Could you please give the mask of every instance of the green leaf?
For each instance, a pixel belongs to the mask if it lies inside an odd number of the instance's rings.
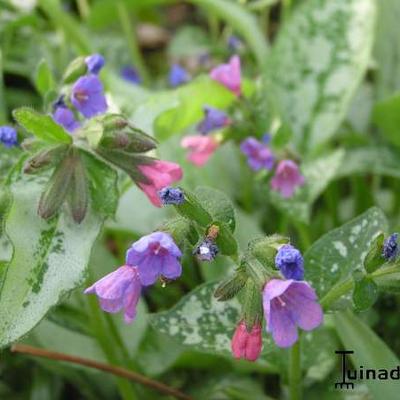
[[[343,163],[344,151],[340,149],[322,157],[304,162],[301,166],[301,170],[305,178],[305,185],[299,188],[291,198],[285,199],[277,192],[270,190],[269,193],[272,204],[292,218],[301,222],[307,223],[310,221],[311,207],[314,202],[321,194],[329,184],[336,176],[338,170]]]
[[[259,28],[259,25],[253,15],[240,5],[236,3],[226,0],[191,0],[191,2],[205,8],[209,14],[217,16],[223,20],[224,20],[246,39],[249,46],[252,50],[254,55],[258,62],[259,66],[263,66],[266,62],[268,51],[268,46],[264,35]]]
[[[22,107],[13,111],[13,115],[18,124],[20,125],[30,133],[40,139],[50,143],[72,143],[72,137],[65,131],[63,127],[54,121],[51,116],[41,114],[27,107]]]
[[[376,88],[378,99],[382,99],[393,94],[400,89],[400,38],[398,32],[398,23],[400,16],[400,3],[396,0],[377,1],[378,16],[377,21],[376,37],[374,49],[374,59],[377,63],[376,73],[374,81]]]
[[[376,283],[372,279],[367,277],[363,277],[362,279],[355,281],[353,293],[353,301],[356,311],[364,311],[371,307],[376,301],[378,296],[378,287]]]
[[[204,186],[200,186],[195,189],[195,194],[203,207],[213,218],[214,220],[225,223],[229,228],[232,233],[235,229],[235,211],[233,205],[231,201],[226,195],[226,194],[216,189]]]
[[[305,279],[310,282],[317,292],[320,297],[326,294],[332,286],[349,276],[355,269],[359,269],[363,267],[364,258],[369,250],[371,242],[382,231],[387,231],[387,221],[382,211],[378,208],[374,207],[342,226],[329,232],[316,241],[312,246],[305,254]]]
[[[239,320],[241,307],[236,299],[226,302],[220,302],[215,299],[213,294],[218,285],[214,283],[208,283],[200,286],[184,297],[175,307],[168,311],[152,315],[150,321],[154,328],[161,333],[169,335],[182,344],[191,346],[196,349],[202,351],[226,354],[230,353],[230,341],[236,324]]]
[[[117,185],[117,172],[102,161],[97,158],[91,153],[81,150],[80,153],[82,161],[86,169],[85,171],[89,182],[89,189],[91,200],[91,206],[95,212],[104,217],[113,217],[117,208],[119,197]]]
[[[271,143],[271,147],[276,150],[278,150],[284,148],[292,140],[293,134],[293,133],[289,125],[285,124],[282,124],[279,128],[276,133],[272,138]]]
[[[217,82],[206,76],[200,76],[189,83],[171,91],[158,93],[156,102],[159,104],[165,104],[165,111],[156,118],[154,130],[158,139],[165,140],[175,134],[179,134],[191,125],[199,121],[204,116],[203,109],[204,105],[220,108],[227,108],[236,98],[233,93]],[[149,131],[141,127],[144,131]]]
[[[364,261],[364,265],[366,272],[371,273],[380,267],[384,262],[382,255],[383,246],[384,240],[384,233],[382,232],[372,241],[370,249],[366,256]]]
[[[101,219],[90,210],[83,222],[79,225],[72,220],[68,213],[57,216],[48,221],[41,219],[37,214],[37,204],[43,188],[43,178],[22,175],[13,177],[10,191],[14,198],[5,222],[5,231],[13,245],[14,251],[11,261],[5,268],[0,290],[0,318],[2,322],[0,328],[0,347],[4,347],[17,340],[28,332],[43,318],[50,308],[57,304],[62,297],[71,290],[82,284],[84,277],[92,246],[100,230],[102,223]]]
[[[351,360],[356,367],[362,366],[366,369],[385,369],[389,370],[397,367],[400,363],[399,359],[396,356],[387,346],[372,330],[353,314],[348,311],[344,312],[336,313],[334,319],[337,332],[346,350],[353,350],[354,354],[350,355]],[[373,380],[369,379],[364,381],[372,393],[372,398],[381,399],[394,399],[398,398],[398,381],[394,380]]]
[[[378,126],[385,137],[389,142],[397,146],[400,146],[400,93],[393,96],[376,104],[373,111],[373,122]]]
[[[43,98],[46,94],[46,93],[53,89],[55,85],[52,73],[48,64],[46,60],[42,59],[38,65],[36,70],[35,83],[37,89]]]
[[[311,151],[332,137],[342,121],[352,98],[367,69],[373,40],[375,12],[375,2],[371,0],[311,0],[302,3],[294,11],[292,16],[282,28],[275,43],[266,75],[271,102],[276,103],[281,115],[293,129],[295,146],[302,151]]]
[[[217,221],[213,221],[211,225],[218,226],[219,232],[217,237],[215,241],[221,253],[221,254],[231,256],[235,259],[237,258],[238,249],[238,245],[236,240],[228,226],[225,223]]]

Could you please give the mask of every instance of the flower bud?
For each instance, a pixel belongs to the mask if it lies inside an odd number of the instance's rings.
[[[52,147],[43,149],[28,159],[25,163],[23,168],[23,172],[27,174],[33,174],[44,170],[50,167],[55,165],[65,154],[67,150],[67,146],[62,145],[60,146]]]
[[[235,358],[240,359],[244,359],[250,361],[256,361],[259,357],[261,353],[262,347],[262,339],[261,324],[259,323],[255,324],[250,330],[248,330],[243,320],[237,326],[234,334],[232,339],[231,346],[232,352]]]
[[[217,288],[214,293],[214,297],[215,297],[220,301],[226,301],[231,299],[235,297],[241,290],[245,285],[248,278],[248,275],[244,266],[240,266],[234,275],[228,279],[222,282]]]
[[[65,71],[63,77],[63,82],[67,84],[75,81],[80,77],[86,73],[88,69],[87,65],[85,61],[85,57],[81,56],[76,58],[68,65],[68,66]]]

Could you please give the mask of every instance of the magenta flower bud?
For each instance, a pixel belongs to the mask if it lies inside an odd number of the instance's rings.
[[[74,84],[72,88],[71,101],[74,107],[87,118],[90,118],[96,115],[103,113],[107,110],[107,105],[103,90],[103,86],[97,75],[89,75],[80,77]]]
[[[158,278],[162,276],[168,279],[176,279],[182,274],[182,267],[179,260],[182,255],[181,251],[175,243],[171,235],[165,232],[158,231],[145,236],[132,244],[126,255],[126,261],[128,265],[137,265],[140,280],[142,285],[146,286],[154,284]]]
[[[298,335],[297,328],[310,331],[318,327],[323,321],[323,314],[322,309],[317,300],[317,296],[313,288],[307,282],[303,281],[272,279],[265,286],[263,292],[263,299],[264,315],[266,322],[266,330],[271,333],[276,345],[283,348],[292,346],[298,339]]]
[[[162,205],[159,195],[159,191],[175,182],[179,181],[182,177],[183,173],[181,168],[178,164],[166,161],[156,160],[150,164],[139,165],[138,169],[148,181],[147,183],[139,182],[137,184],[141,190],[145,193],[154,206],[161,207]]]
[[[235,55],[231,57],[228,64],[222,64],[214,68],[210,72],[210,76],[212,79],[217,81],[226,87],[231,91],[237,96],[241,96],[241,73],[240,60],[239,56]]]
[[[294,161],[290,160],[281,160],[276,169],[275,174],[270,183],[272,189],[280,193],[282,197],[287,198],[292,197],[297,187],[304,185],[305,181],[304,176],[300,172],[298,165]]]
[[[249,361],[255,361],[259,358],[262,348],[262,337],[261,326],[260,324],[256,324],[252,327],[251,331],[248,331],[245,322],[241,321],[237,326],[231,342],[231,346],[232,352],[235,358],[240,359],[245,359]]]
[[[189,136],[182,139],[181,144],[182,147],[189,150],[187,158],[188,161],[197,166],[202,166],[206,164],[208,160],[218,147],[219,145],[217,141],[211,136],[196,135],[194,136]]]
[[[124,265],[102,278],[84,291],[85,294],[95,294],[99,297],[100,306],[105,312],[116,313],[124,309],[124,319],[126,323],[131,323],[134,319],[136,315],[136,308],[141,292],[141,285],[137,268],[132,266]]]

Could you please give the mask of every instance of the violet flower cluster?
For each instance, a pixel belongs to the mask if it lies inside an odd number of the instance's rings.
[[[124,319],[126,323],[130,323],[135,319],[136,313],[136,307],[140,297],[142,288],[148,286],[155,284],[159,278],[176,279],[182,274],[182,267],[180,261],[182,254],[180,250],[169,233],[157,231],[143,237],[131,245],[126,254],[126,263],[114,271],[102,278],[84,291],[85,294],[96,294],[99,300],[100,307],[106,312],[113,313],[117,313],[124,309]]]
[[[279,192],[283,198],[289,198],[293,196],[297,188],[305,184],[304,176],[302,175],[298,166],[295,162],[289,159],[283,159],[277,163],[274,174],[270,182],[270,185],[273,190]],[[271,171],[274,167],[276,163],[276,158],[272,151],[265,140],[260,141],[253,137],[248,137],[241,143],[240,148],[242,152],[247,158],[248,164],[252,170],[257,171],[264,169]]]
[[[304,280],[304,265],[303,258],[299,250],[290,245],[283,245],[278,249],[275,259],[275,263],[282,275],[282,279],[273,278],[266,282],[262,291],[262,300],[266,332],[271,334],[276,346],[284,348],[292,346],[298,339],[298,329],[310,331],[318,327],[323,322],[323,312],[314,289]],[[237,359],[242,358],[254,362],[262,352],[262,338],[261,321],[257,321],[249,330],[244,321],[240,321],[236,329],[231,342],[232,353]]]
[[[73,133],[81,126],[78,116],[80,114],[85,118],[91,118],[107,111],[107,104],[102,83],[98,75],[105,63],[104,57],[99,54],[93,54],[84,59],[86,66],[86,74],[78,78],[72,85],[69,96],[62,95],[59,99],[53,106],[53,118],[56,122],[64,127],[68,132]]]
[[[10,148],[16,146],[18,143],[18,139],[17,132],[13,127],[9,126],[0,126],[0,143],[2,143],[6,148]]]

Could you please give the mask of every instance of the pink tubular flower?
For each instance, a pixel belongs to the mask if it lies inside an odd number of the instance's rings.
[[[297,188],[298,187],[304,185],[305,181],[304,176],[300,172],[298,165],[294,161],[290,160],[281,160],[276,169],[275,174],[270,183],[273,190],[280,192],[281,196],[285,198],[291,198]]]
[[[181,146],[189,150],[187,158],[190,162],[197,166],[203,166],[219,146],[218,142],[211,136],[196,135],[185,137],[181,142]]]
[[[226,87],[230,90],[237,96],[241,96],[241,71],[240,60],[239,56],[235,55],[231,57],[228,64],[222,64],[214,68],[210,72],[210,76],[212,79],[217,81]]]
[[[139,182],[137,183],[140,188],[147,196],[154,206],[161,207],[162,205],[158,193],[162,189],[172,183],[179,181],[182,177],[183,173],[181,168],[178,164],[166,161],[156,160],[150,164],[145,164],[138,167],[140,171],[148,181],[147,183]]]
[[[307,331],[311,331],[320,325],[323,320],[323,314],[321,306],[318,304],[316,294],[314,290],[307,282],[303,281],[272,279],[265,286],[263,292],[263,298],[264,316],[266,320],[266,330],[271,333],[276,345],[280,347],[291,347],[298,339],[297,327]]]
[[[126,323],[131,323],[134,319],[136,315],[136,308],[141,292],[141,286],[138,272],[136,267],[124,265],[102,278],[84,291],[85,294],[95,294],[98,296],[101,308],[105,311],[111,313],[116,313],[123,309],[124,309],[124,319]]]
[[[239,359],[241,358],[245,359],[249,361],[256,361],[260,355],[262,348],[262,344],[261,325],[259,324],[254,325],[250,332],[247,329],[244,321],[242,321],[238,324],[233,336],[231,344],[232,352],[235,358]]]

